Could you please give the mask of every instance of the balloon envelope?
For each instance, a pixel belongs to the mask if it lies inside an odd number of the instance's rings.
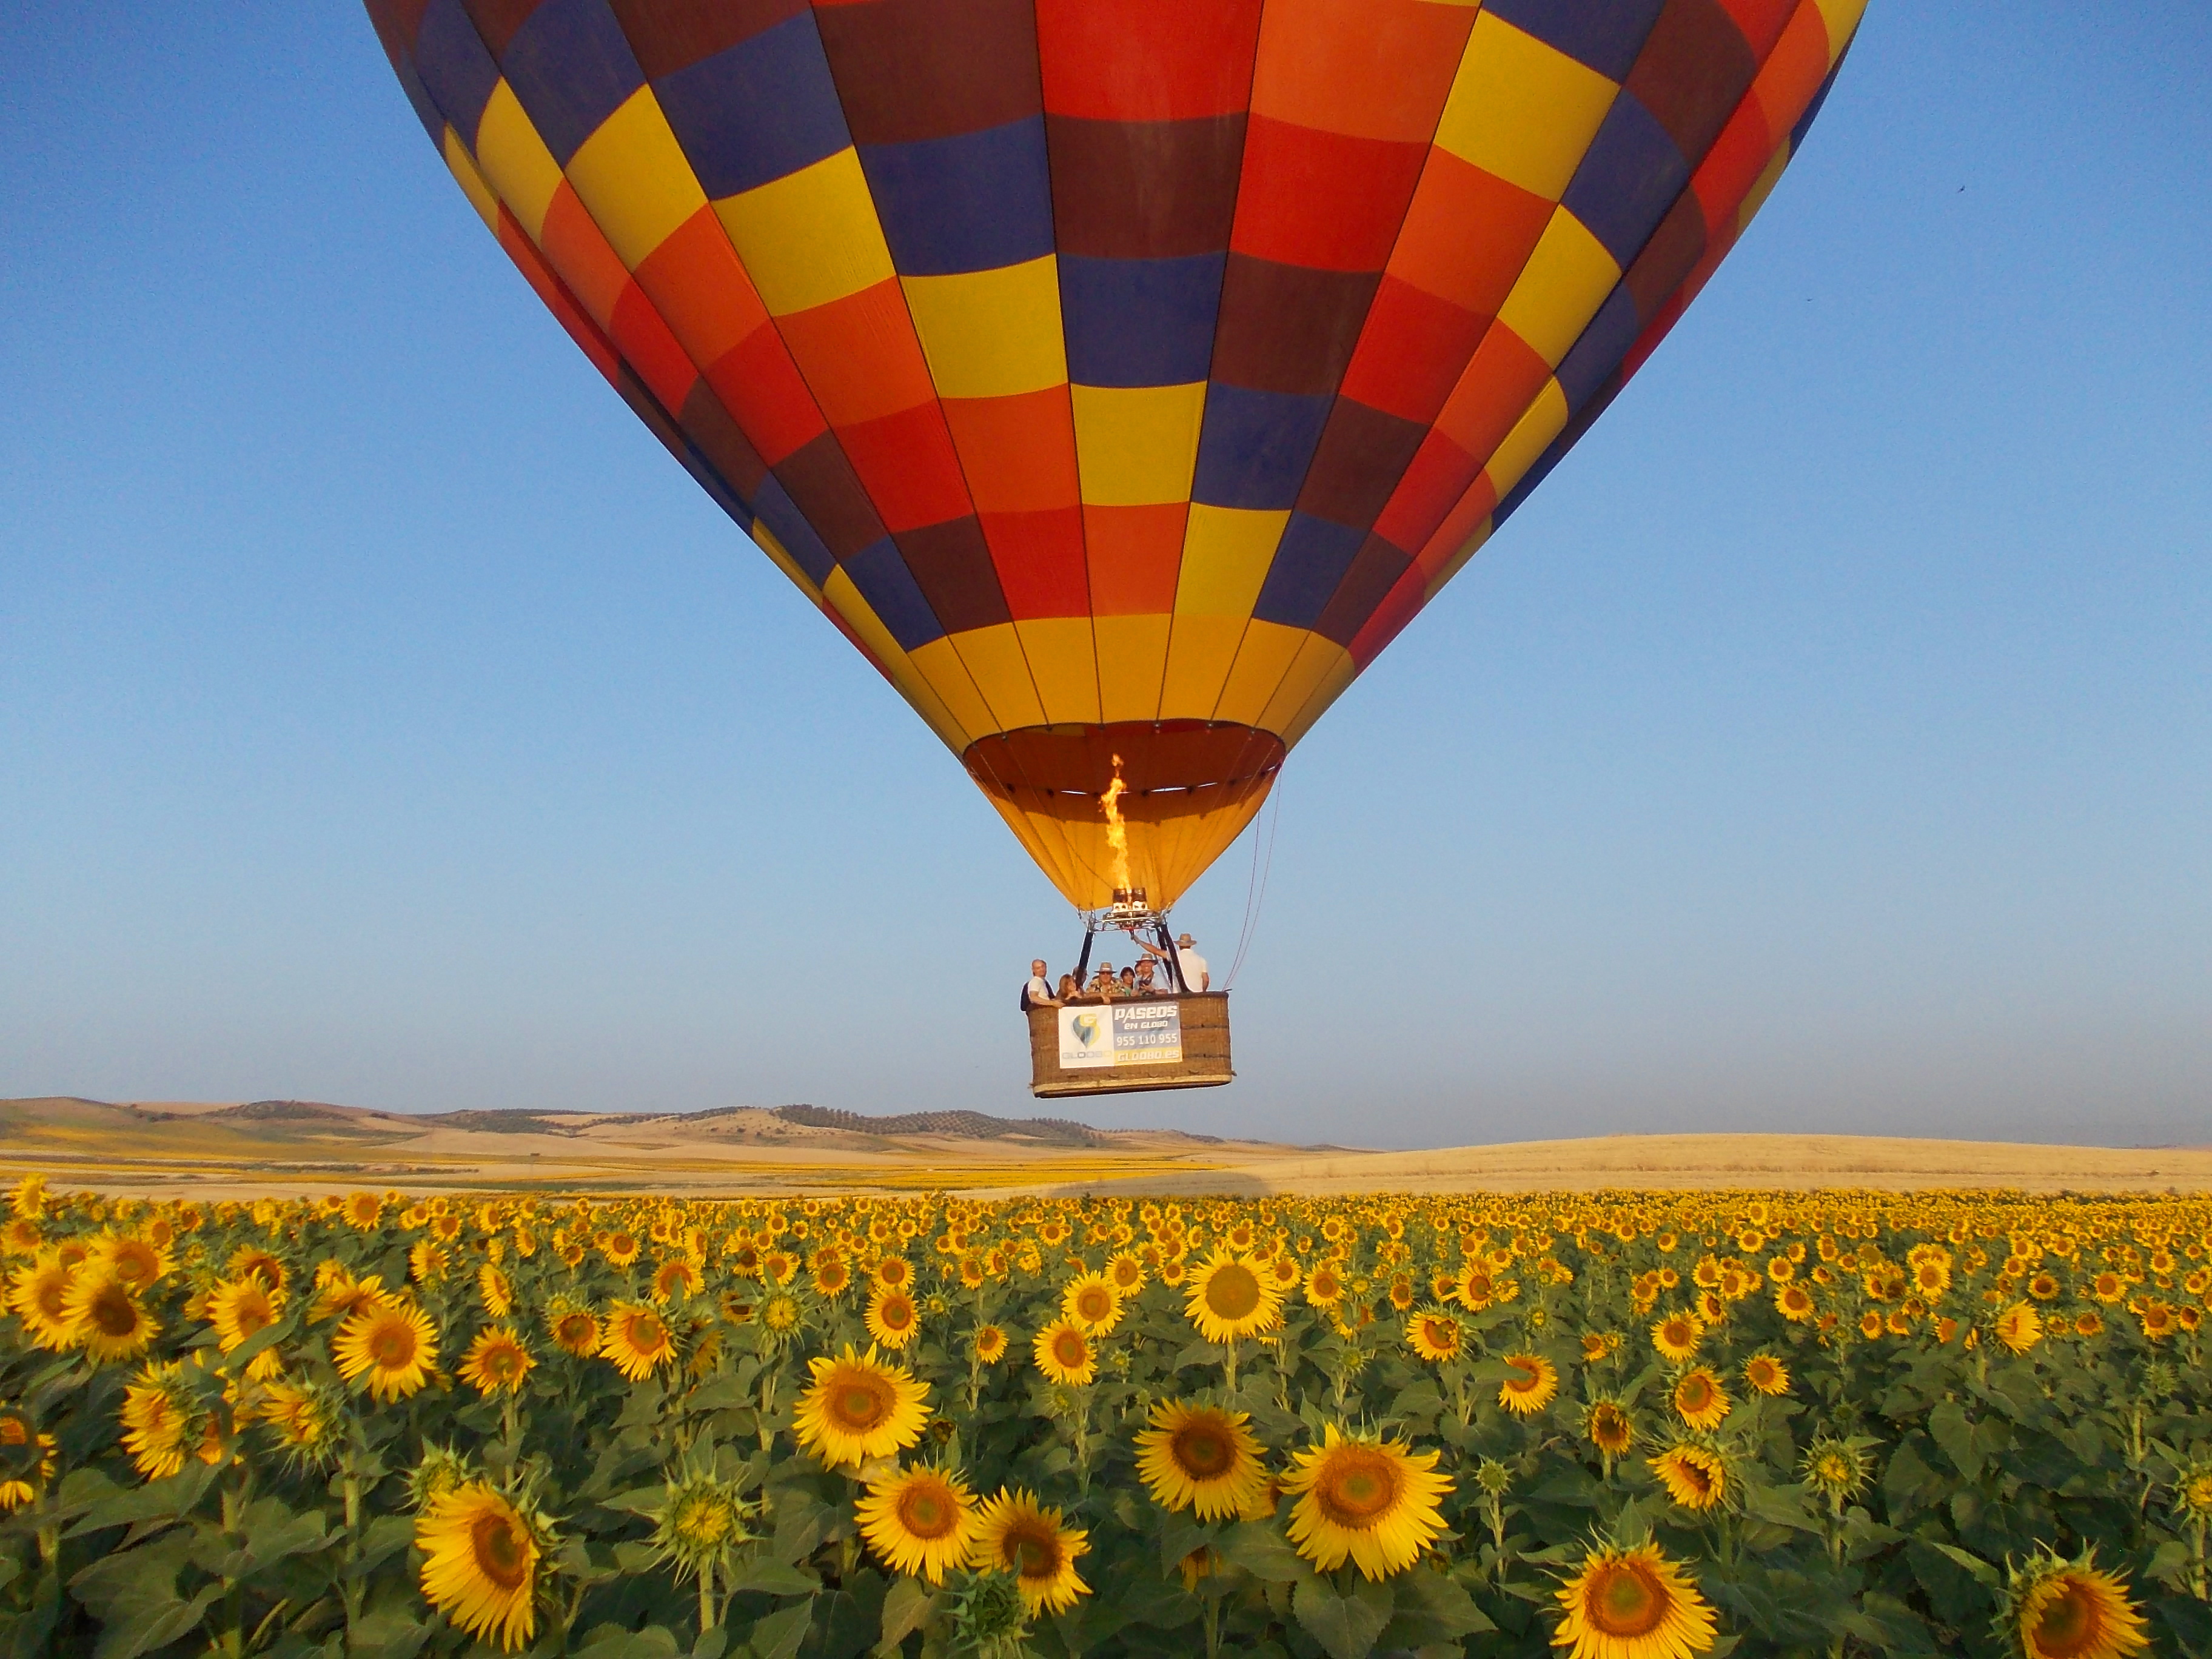
[[[1864,0],[368,0],[371,18],[410,99],[474,208],[579,345],[696,479],[885,676],[945,743],[1071,902],[1103,905],[1113,882],[1100,801],[1120,763],[1132,881],[1171,903],[1258,811],[1288,750],[1541,478],[1670,328],[1774,185],[1837,69]]]

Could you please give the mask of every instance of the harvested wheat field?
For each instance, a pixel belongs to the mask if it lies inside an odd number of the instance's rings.
[[[368,1185],[413,1192],[502,1189],[688,1196],[957,1190],[997,1197],[1021,1193],[1273,1194],[1858,1188],[1899,1191],[1972,1188],[2122,1193],[2212,1190],[2212,1148],[2115,1149],[1831,1135],[1730,1134],[1625,1136],[1390,1152],[1225,1139],[1170,1130],[1102,1130],[1063,1118],[1008,1120],[967,1111],[872,1117],[811,1107],[744,1108],[667,1115],[465,1111],[412,1115],[313,1102],[120,1103],[50,1097],[0,1102],[0,1173],[44,1171],[87,1190],[144,1196],[234,1197]]]

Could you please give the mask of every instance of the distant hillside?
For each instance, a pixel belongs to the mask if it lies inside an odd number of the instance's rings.
[[[1053,1145],[1095,1146],[1110,1144],[1107,1135],[1079,1121],[1056,1118],[1006,1119],[970,1110],[927,1112],[876,1116],[809,1105],[791,1105],[775,1109],[775,1117],[804,1127],[887,1136],[931,1134],[981,1139],[1024,1139]]]
[[[77,1097],[0,1100],[0,1139],[64,1126],[82,1130],[164,1126],[218,1136],[244,1131],[293,1141],[301,1137],[381,1140],[409,1138],[435,1130],[596,1139],[606,1129],[691,1127],[720,1138],[730,1131],[775,1133],[780,1125],[790,1131],[882,1138],[927,1136],[1059,1147],[1103,1148],[1115,1144],[1115,1136],[1075,1120],[1053,1117],[1009,1119],[974,1110],[933,1111],[874,1115],[799,1103],[774,1108],[732,1107],[684,1113],[589,1113],[519,1108],[420,1113],[391,1112],[314,1101],[269,1099],[242,1103],[104,1103]],[[1218,1145],[1220,1138],[1176,1131],[1146,1131],[1146,1135]]]

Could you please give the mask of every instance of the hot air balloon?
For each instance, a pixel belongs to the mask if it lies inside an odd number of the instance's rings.
[[[1666,335],[1775,184],[1832,81],[1865,0],[367,0],[405,94],[471,204],[574,340],[677,459],[938,733],[1063,896],[1080,909],[1164,913],[1259,811],[1290,748],[1523,500]],[[1119,779],[1120,846],[1101,804]]]

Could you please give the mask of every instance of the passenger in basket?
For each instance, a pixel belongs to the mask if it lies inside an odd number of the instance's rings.
[[[1118,980],[1118,993],[1124,997],[1134,997],[1138,993],[1137,977],[1133,968],[1126,967],[1121,970]]]
[[[1120,986],[1110,963],[1102,961],[1087,988],[1089,994],[1110,1001]]]
[[[1196,952],[1194,938],[1185,932],[1176,941],[1175,965],[1180,965],[1184,986],[1192,993],[1210,989],[1210,976],[1205,959]],[[1133,939],[1149,957],[1160,962],[1164,977],[1170,989],[1173,984],[1173,974],[1168,952],[1133,933]]]
[[[1142,998],[1158,994],[1161,988],[1155,982],[1155,971],[1153,961],[1148,957],[1135,964],[1135,994]]]
[[[1054,995],[1048,974],[1047,963],[1042,958],[1032,960],[1030,975],[1021,992],[1021,1008],[1025,1012],[1036,1007],[1054,1007],[1059,1006],[1059,1000]]]
[[[1064,973],[1060,978],[1056,992],[1057,1000],[1063,1005],[1073,1001],[1081,995],[1081,988],[1078,983],[1073,973]]]

